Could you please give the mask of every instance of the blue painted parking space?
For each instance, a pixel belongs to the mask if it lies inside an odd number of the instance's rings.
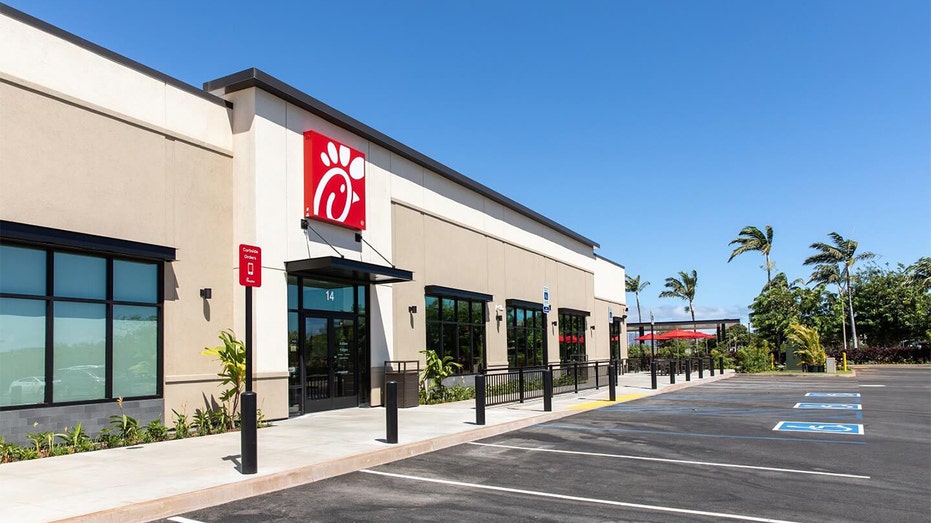
[[[850,403],[841,404],[827,403],[796,403],[793,408],[800,409],[815,409],[838,410],[851,410],[858,411],[862,409],[860,404]]]
[[[773,429],[773,431],[782,431],[834,434],[863,435],[864,431],[862,424],[837,423],[822,423],[807,421],[780,421]]]
[[[828,397],[833,398],[837,397],[848,398],[859,398],[861,397],[860,393],[846,392],[809,392],[804,395],[807,397]]]

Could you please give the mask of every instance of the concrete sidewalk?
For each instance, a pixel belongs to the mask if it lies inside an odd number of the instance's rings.
[[[240,436],[238,432],[69,455],[0,465],[0,522],[35,522],[58,521],[107,522],[149,521],[319,480],[523,428],[610,404],[608,387],[604,388],[554,396],[552,412],[544,412],[542,400],[486,408],[486,426],[475,426],[474,401],[399,409],[399,444],[386,444],[385,413],[383,408],[357,408],[316,413],[277,422],[258,432],[258,474],[246,475],[239,474]],[[673,386],[665,375],[658,378],[659,390],[650,389],[650,373],[621,375],[616,392],[618,402],[715,381],[732,376],[732,371],[699,380],[695,372],[688,383],[681,374]]]

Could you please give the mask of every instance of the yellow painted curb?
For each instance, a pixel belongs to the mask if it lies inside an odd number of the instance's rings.
[[[647,396],[647,394],[628,394],[617,397],[616,401],[602,400],[589,402],[568,407],[571,410],[589,410],[608,406],[619,403],[630,401]]]

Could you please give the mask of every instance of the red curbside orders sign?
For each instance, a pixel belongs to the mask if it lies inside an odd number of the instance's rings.
[[[240,285],[250,287],[260,287],[262,278],[261,259],[261,248],[256,246],[240,244],[239,249],[239,281]]]

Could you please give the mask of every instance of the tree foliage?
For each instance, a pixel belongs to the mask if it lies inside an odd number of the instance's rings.
[[[767,273],[767,282],[771,282],[771,271],[773,267],[770,261],[770,256],[773,240],[773,228],[769,225],[765,225],[765,233],[754,226],[746,226],[739,232],[738,237],[731,241],[728,245],[737,245],[728,259],[728,263],[737,256],[746,252],[760,252],[764,257],[764,268]]]
[[[872,259],[876,255],[868,251],[857,254],[858,242],[851,239],[846,239],[835,231],[828,234],[833,243],[815,242],[809,246],[817,252],[804,261],[805,265],[825,266],[832,265],[837,266],[839,274],[845,285],[846,289],[852,336],[854,348],[858,348],[858,341],[855,316],[853,305],[853,290],[851,284],[851,270],[856,261]]]
[[[814,328],[795,323],[791,325],[788,330],[787,335],[788,340],[795,348],[793,352],[799,362],[807,365],[816,367],[825,365],[826,359],[826,353],[820,342],[820,337],[818,331]]]
[[[640,275],[633,277],[629,275],[625,275],[625,283],[627,292],[631,292],[635,293],[635,297],[638,314],[638,323],[642,323],[641,308],[640,306],[639,295],[646,287],[650,285],[650,281],[643,281],[642,283]]]
[[[931,326],[931,296],[921,280],[916,280],[908,268],[901,266],[895,269],[884,269],[876,265],[872,265],[858,271],[855,278],[858,283],[854,300],[859,328],[859,333],[867,344],[873,346],[896,346],[907,340],[915,340],[924,339]]]
[[[780,349],[785,332],[792,323],[798,323],[801,317],[800,308],[801,310],[800,300],[795,283],[790,284],[785,274],[780,272],[764,288],[751,305],[750,320],[758,336],[774,344],[776,350]]]
[[[680,278],[671,277],[667,277],[665,283],[667,290],[660,293],[659,297],[669,297],[682,299],[688,301],[688,305],[687,309],[691,314],[691,318],[693,322],[695,321],[694,302],[698,278],[696,270],[692,270],[690,274],[683,271],[678,272]]]

